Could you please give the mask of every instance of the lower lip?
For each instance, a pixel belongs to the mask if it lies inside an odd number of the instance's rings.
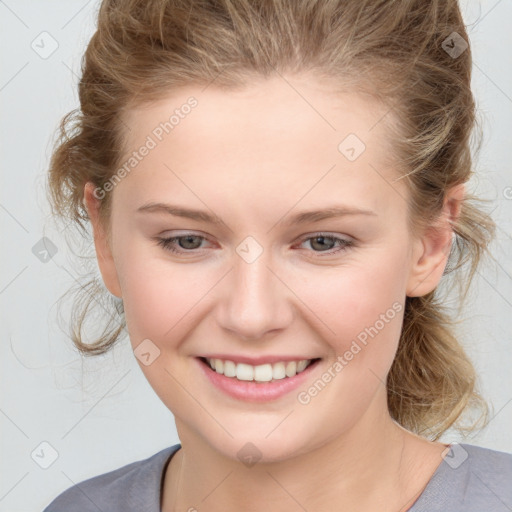
[[[236,399],[253,402],[266,402],[277,399],[289,393],[301,385],[318,365],[319,359],[314,361],[303,371],[295,376],[268,382],[242,381],[231,377],[227,377],[212,370],[209,365],[199,358],[196,358],[202,371],[213,385],[228,395]]]

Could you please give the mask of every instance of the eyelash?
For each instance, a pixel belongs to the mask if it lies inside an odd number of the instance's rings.
[[[333,236],[326,233],[317,233],[312,236],[302,239],[299,243],[301,244],[307,241],[320,237],[329,239],[340,243],[340,246],[336,249],[331,249],[327,251],[313,251],[321,257],[325,254],[328,255],[333,255],[345,250],[349,247],[353,245],[353,241]],[[177,250],[173,244],[178,240],[182,238],[186,238],[191,236],[199,238],[203,240],[207,240],[205,237],[191,233],[187,233],[182,235],[168,238],[157,238],[157,243],[166,250],[173,253],[180,254],[193,253],[199,249],[181,250]]]

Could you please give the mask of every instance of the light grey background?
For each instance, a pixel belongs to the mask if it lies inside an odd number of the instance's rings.
[[[76,279],[77,262],[66,247],[65,232],[54,229],[43,189],[55,129],[61,117],[78,104],[76,88],[81,57],[93,30],[98,1],[0,1],[1,67],[0,81],[2,166],[0,193],[1,258],[0,275],[1,349],[0,444],[0,511],[21,512],[42,510],[56,495],[74,483],[150,455],[178,441],[172,415],[153,392],[136,363],[127,340],[107,356],[81,360],[58,325],[56,301]],[[494,408],[494,417],[487,429],[467,442],[512,453],[512,260],[512,181],[511,158],[512,118],[512,74],[510,53],[512,49],[512,3],[506,0],[470,0],[461,2],[474,53],[473,84],[485,138],[476,163],[480,178],[472,186],[489,200],[499,227],[493,250],[497,263],[487,265],[478,275],[459,331],[481,377],[481,390]],[[57,253],[44,263],[31,251],[44,235],[56,245]],[[59,455],[47,470],[40,466],[51,462],[52,448]],[[442,440],[456,441],[461,439],[451,433]],[[53,44],[59,47],[48,57]]]

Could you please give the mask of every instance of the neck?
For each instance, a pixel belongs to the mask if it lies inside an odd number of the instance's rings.
[[[162,512],[206,509],[210,512],[244,510],[249,512],[265,510],[270,507],[285,512],[295,512],[301,508],[320,512],[332,510],[342,504],[344,510],[374,510],[399,512],[407,510],[417,498],[442,459],[436,459],[444,445],[424,440],[400,427],[390,417],[386,407],[366,413],[350,430],[300,455],[280,461],[259,462],[250,467],[221,454],[203,439],[177,422],[182,447],[172,459],[166,474],[163,495]],[[428,458],[426,467],[423,459],[418,457],[419,452]],[[424,472],[419,476],[422,467]]]

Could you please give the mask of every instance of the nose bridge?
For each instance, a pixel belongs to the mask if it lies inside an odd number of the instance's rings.
[[[290,304],[287,303],[286,288],[274,275],[275,269],[272,268],[272,258],[268,251],[264,251],[253,259],[255,248],[250,246],[249,252],[244,254],[244,245],[240,244],[234,257],[234,268],[230,278],[224,313],[222,320],[222,327],[231,331],[238,337],[246,339],[257,339],[264,336],[267,332],[283,328],[291,318]]]

